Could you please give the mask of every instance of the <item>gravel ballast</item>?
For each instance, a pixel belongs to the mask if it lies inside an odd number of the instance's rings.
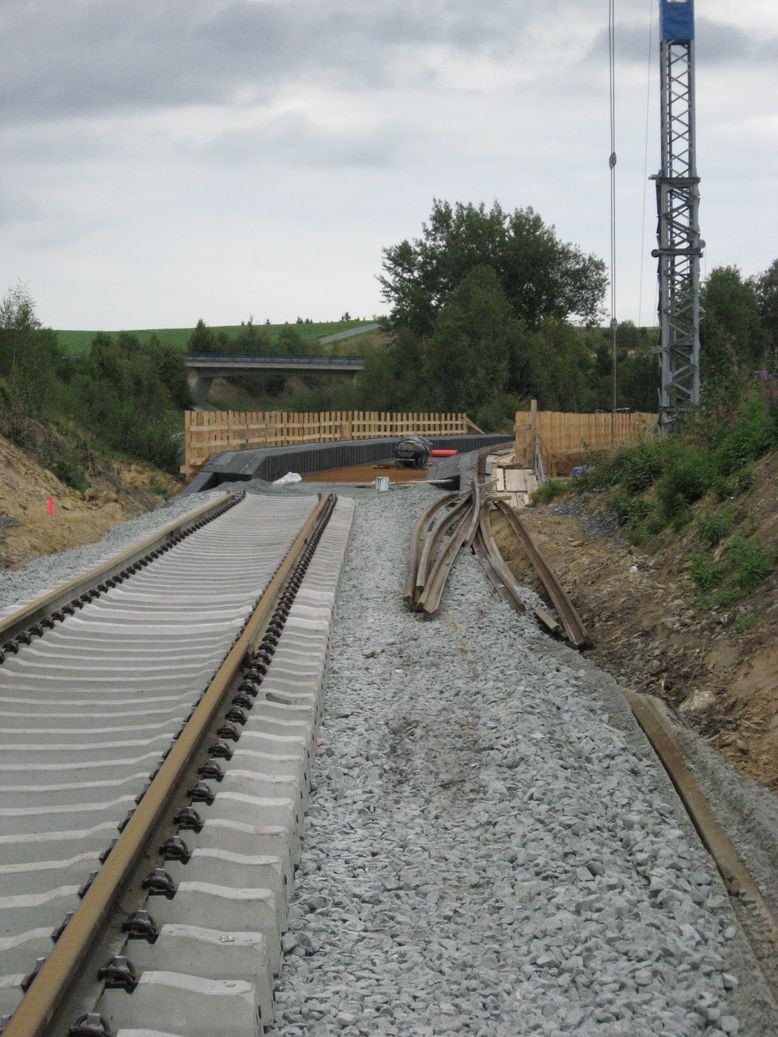
[[[286,941],[273,1035],[432,1035],[444,1033],[506,1037],[528,1034],[762,1036],[775,1032],[774,1006],[751,960],[714,867],[698,843],[613,681],[496,599],[472,556],[461,552],[437,618],[427,622],[406,611],[400,598],[409,539],[415,519],[434,490],[370,495],[360,499],[339,601],[304,851]]]

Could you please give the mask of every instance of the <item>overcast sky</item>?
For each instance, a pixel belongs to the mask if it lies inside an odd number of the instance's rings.
[[[0,0],[0,293],[20,280],[28,286],[43,322],[61,328],[135,328],[237,323],[242,320],[338,319],[342,312],[369,317],[384,310],[377,284],[382,248],[419,233],[434,198],[533,207],[566,239],[607,259],[609,131],[606,0],[88,0]],[[778,7],[764,0],[697,0],[698,165],[702,180],[701,229],[708,246],[703,270],[732,262],[749,274],[765,269],[778,253]],[[644,192],[647,92],[649,88],[647,173],[659,167],[657,0],[617,0],[618,316],[650,323],[655,316],[654,185]],[[653,21],[654,49],[649,62],[649,27]]]

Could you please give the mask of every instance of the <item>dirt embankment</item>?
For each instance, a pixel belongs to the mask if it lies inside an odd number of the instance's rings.
[[[726,609],[700,607],[698,593],[689,575],[696,535],[692,527],[684,537],[664,533],[646,551],[627,544],[605,507],[604,495],[572,496],[545,507],[526,509],[521,515],[571,596],[595,642],[586,654],[628,687],[660,696],[674,706],[687,724],[699,732],[740,771],[778,794],[778,573],[773,573],[736,606]],[[778,475],[775,454],[755,465],[756,485],[742,505],[752,516],[760,539],[778,548]],[[497,539],[510,557],[514,572],[532,582],[525,559],[508,546],[508,534],[502,530]]]
[[[95,472],[90,475],[90,487],[84,494],[69,488],[50,472],[40,466],[24,451],[0,436],[0,570],[18,568],[38,556],[98,540],[114,525],[158,506],[180,486],[176,479],[143,463],[126,464],[97,462]],[[53,504],[53,514],[49,514],[49,497]]]

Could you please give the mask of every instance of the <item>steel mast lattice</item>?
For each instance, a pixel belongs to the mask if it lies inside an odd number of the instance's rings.
[[[700,392],[699,355],[699,265],[703,244],[699,230],[699,181],[696,165],[694,69],[694,19],[693,0],[660,0],[661,37],[660,52],[661,78],[661,169],[653,178],[656,183],[658,218],[657,234],[658,246],[652,253],[658,260],[661,388],[660,393],[660,424],[667,429],[682,410],[699,404]]]

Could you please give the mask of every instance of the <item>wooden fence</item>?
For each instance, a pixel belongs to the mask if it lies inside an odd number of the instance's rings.
[[[463,413],[405,413],[346,411],[308,412],[283,412],[186,411],[184,417],[184,436],[185,462],[181,469],[182,473],[191,475],[216,454],[228,450],[401,436],[414,432],[429,436],[466,434],[475,427]]]
[[[573,466],[584,463],[595,454],[609,451],[619,446],[654,434],[658,420],[658,414],[640,412],[588,414],[538,411],[532,400],[532,410],[516,413],[515,432],[516,460],[531,468],[535,468],[535,456],[538,451],[547,475],[568,475]]]

